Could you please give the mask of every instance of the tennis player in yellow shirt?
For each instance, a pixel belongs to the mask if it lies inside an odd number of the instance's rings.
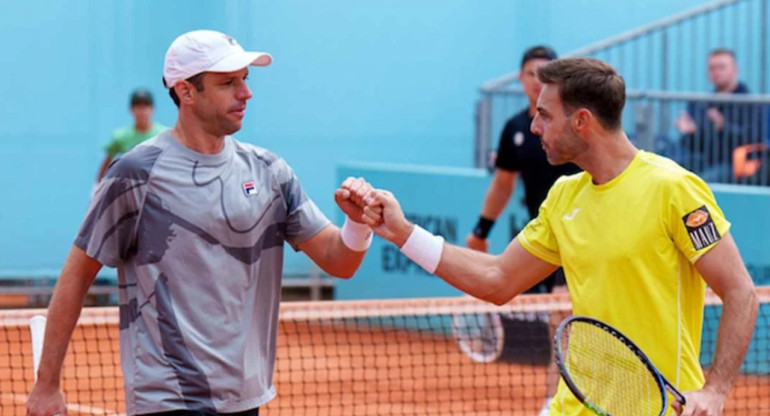
[[[384,190],[367,199],[365,212],[376,233],[399,246],[409,258],[467,294],[501,305],[552,273],[559,265],[564,268],[575,314],[591,316],[618,328],[640,346],[669,381],[687,396],[685,409],[675,405],[675,411],[684,416],[720,415],[751,338],[758,309],[754,287],[730,232],[730,227],[708,186],[700,178],[666,158],[634,148],[622,129],[621,116],[625,101],[625,81],[611,66],[597,59],[574,58],[552,61],[537,71],[543,85],[531,129],[540,136],[550,164],[574,163],[583,169],[582,173],[561,177],[553,186],[534,220],[497,256],[453,246],[406,220],[396,198]],[[700,346],[706,284],[724,301],[715,357],[708,377],[704,377],[698,358]],[[561,382],[550,409],[550,415],[590,415]]]

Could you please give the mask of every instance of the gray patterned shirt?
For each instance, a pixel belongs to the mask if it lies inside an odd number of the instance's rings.
[[[295,246],[320,232],[330,222],[307,196],[286,161],[263,149],[226,137],[223,151],[214,155],[198,154],[181,144],[167,131],[131,150],[113,164],[100,184],[74,244],[101,263],[119,269],[120,343],[128,415],[186,409],[230,413],[261,406],[274,397],[273,372],[284,240]]]

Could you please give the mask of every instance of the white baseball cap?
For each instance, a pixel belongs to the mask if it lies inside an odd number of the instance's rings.
[[[203,72],[230,72],[237,71],[248,66],[268,66],[273,62],[270,54],[263,52],[248,52],[243,49],[234,38],[223,33],[210,30],[196,30],[184,34],[176,38],[170,46],[165,56],[163,75],[166,88],[171,88],[178,82]]]

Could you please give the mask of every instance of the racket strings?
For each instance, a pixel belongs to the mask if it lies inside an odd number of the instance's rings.
[[[619,340],[604,330],[586,322],[573,322],[562,335],[563,351],[567,351],[565,364],[574,382],[589,400],[612,416],[644,416],[659,415],[663,407],[663,402],[657,380],[635,353]]]

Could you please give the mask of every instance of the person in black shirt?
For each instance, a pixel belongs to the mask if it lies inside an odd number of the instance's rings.
[[[531,132],[530,126],[536,111],[536,103],[542,86],[536,75],[537,68],[558,57],[548,46],[536,46],[527,50],[522,57],[519,78],[529,101],[529,106],[508,120],[501,134],[495,165],[494,176],[486,195],[478,223],[466,240],[466,244],[470,248],[486,252],[488,248],[487,237],[493,224],[505,207],[513,193],[518,175],[522,178],[525,188],[525,201],[530,218],[536,218],[539,208],[553,183],[561,176],[578,172],[579,168],[572,164],[554,166],[549,164],[538,136]],[[554,285],[564,285],[563,271],[559,270],[531,289],[526,293],[547,293],[553,290]]]

